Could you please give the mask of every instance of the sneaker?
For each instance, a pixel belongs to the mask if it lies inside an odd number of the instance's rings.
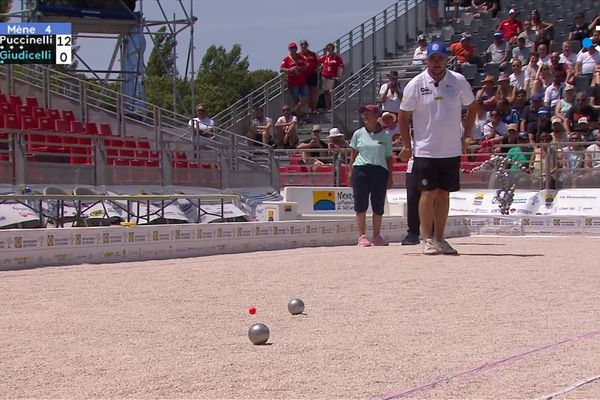
[[[361,235],[358,240],[358,246],[363,247],[369,247],[371,246],[371,242],[370,241],[366,235]]]
[[[431,239],[427,239],[424,243],[423,250],[423,254],[430,255],[436,255],[441,253],[441,248],[440,248],[438,243],[437,243]]]
[[[372,238],[371,243],[374,246],[387,246],[389,245],[388,241],[384,239],[381,235],[377,235]]]
[[[458,255],[458,251],[451,246],[446,240],[442,240],[442,241],[438,243],[439,246],[441,250],[441,253],[447,255]]]
[[[405,237],[401,242],[402,245],[416,245],[420,244],[420,241],[419,236],[413,233],[408,233]]]

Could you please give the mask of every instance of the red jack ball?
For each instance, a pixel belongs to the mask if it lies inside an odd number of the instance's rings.
[[[251,315],[254,315],[256,312],[256,308],[254,307],[250,307],[249,310],[248,310]]]

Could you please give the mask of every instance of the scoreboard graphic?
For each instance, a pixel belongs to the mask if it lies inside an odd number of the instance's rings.
[[[72,50],[71,23],[0,23],[0,64],[47,64],[70,65],[72,61]]]

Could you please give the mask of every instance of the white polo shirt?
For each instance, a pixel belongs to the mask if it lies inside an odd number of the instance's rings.
[[[462,150],[462,130],[461,109],[470,105],[475,101],[471,86],[462,74],[447,70],[443,80],[435,87],[435,82],[426,70],[410,80],[404,90],[403,97],[399,110],[412,112],[414,131],[414,156],[428,158],[444,158],[461,156]]]

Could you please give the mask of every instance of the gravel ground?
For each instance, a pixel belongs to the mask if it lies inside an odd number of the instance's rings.
[[[537,398],[557,391],[587,377],[600,374],[600,334],[592,335],[600,329],[600,272],[594,250],[600,246],[600,238],[474,237],[452,239],[461,256],[421,256],[420,247],[393,245],[386,248],[325,247],[159,261],[0,272],[0,398],[381,398],[465,372],[484,364],[480,370],[412,394],[412,398]],[[272,329],[268,346],[253,346],[246,337],[249,325],[262,321]],[[596,381],[560,397],[569,399],[600,398],[600,382]],[[497,365],[487,364],[585,334],[590,335]],[[290,316],[286,303],[293,297],[301,297],[306,303],[305,315]],[[258,308],[255,316],[247,313],[250,306]]]

